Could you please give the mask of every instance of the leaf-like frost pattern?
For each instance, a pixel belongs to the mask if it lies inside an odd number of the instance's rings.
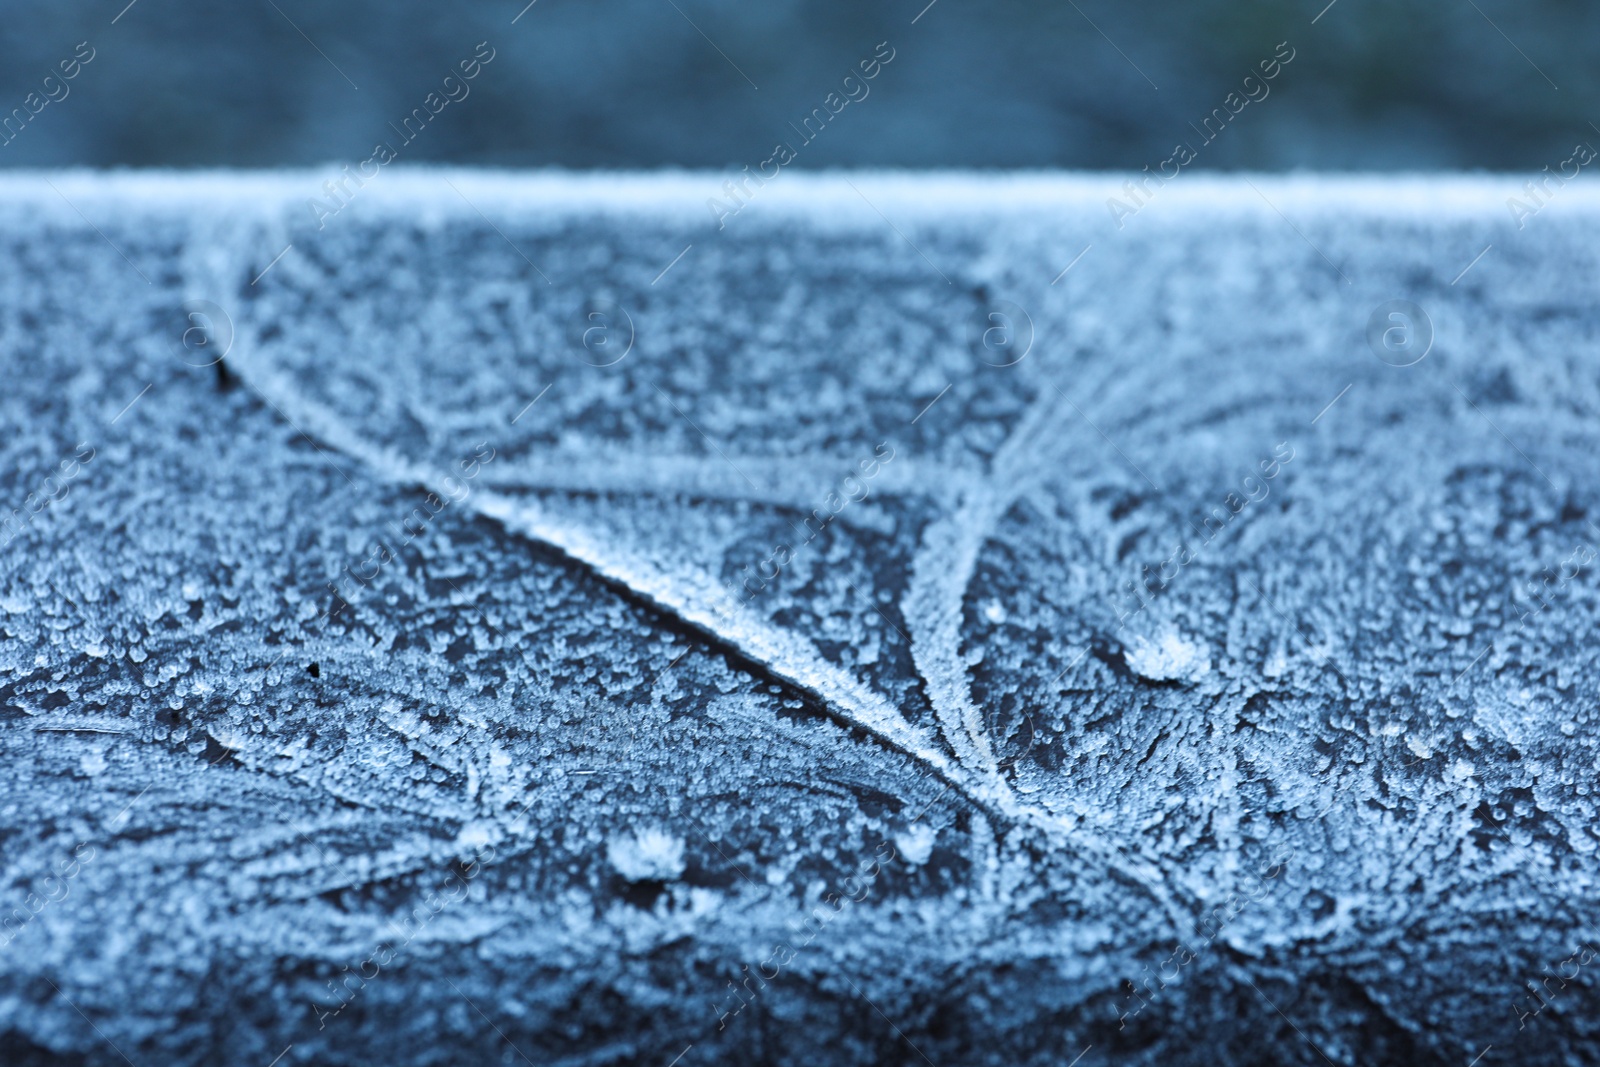
[[[858,677],[822,656],[806,634],[746,606],[716,577],[722,559],[684,557],[681,544],[633,543],[639,532],[624,523],[597,530],[574,521],[543,501],[553,491],[605,493],[608,508],[625,510],[629,492],[674,498],[684,507],[704,507],[707,497],[803,514],[806,497],[792,488],[797,476],[815,477],[830,464],[852,470],[844,456],[789,460],[727,452],[708,439],[716,459],[662,459],[641,442],[635,454],[610,446],[578,472],[534,454],[511,468],[485,466],[484,486],[467,499],[470,507],[516,533],[550,547],[763,667],[769,674],[815,695],[831,713],[915,758],[929,774],[1003,825],[1043,835],[1048,847],[1076,854],[1146,894],[1180,930],[1193,923],[1167,892],[1159,866],[1147,857],[1128,858],[1125,848],[1020,800],[997,767],[979,714],[966,693],[966,671],[960,660],[959,618],[965,582],[986,532],[1027,480],[1022,471],[1048,445],[1045,424],[1060,418],[1055,404],[1039,400],[1027,408],[1016,432],[992,456],[942,463],[897,456],[871,477],[871,492],[876,498],[931,497],[936,517],[928,522],[899,614],[913,634],[929,634],[929,640],[911,639],[911,652],[947,750]],[[232,367],[296,429],[362,463],[391,485],[418,484],[445,496],[449,470],[405,451],[410,446],[426,451],[426,441],[367,439],[336,412],[303,394],[273,357],[291,346],[286,339],[258,342],[260,327],[250,322],[239,332]],[[341,372],[336,348],[313,347],[287,356],[311,361],[322,390]],[[194,282],[202,288],[220,285],[243,269],[241,260]],[[463,427],[469,436],[489,432],[480,419]],[[382,408],[413,410],[413,394]],[[926,584],[931,573],[944,579],[931,597]],[[541,469],[568,468],[561,477],[537,477]],[[252,232],[246,240],[255,248],[272,241]],[[805,532],[791,519],[786,523],[797,541]],[[603,472],[586,485],[587,471]],[[693,426],[676,401],[667,400]],[[979,868],[996,861],[986,854]],[[953,532],[955,544],[939,541]]]

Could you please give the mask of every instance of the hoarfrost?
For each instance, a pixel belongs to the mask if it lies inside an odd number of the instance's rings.
[[[1092,179],[852,178],[945,273],[946,284],[838,179],[797,177],[753,206],[736,234],[702,241],[696,179],[457,175],[394,171],[320,232],[302,221],[320,174],[231,177],[0,177],[3,483],[11,501],[52,501],[12,528],[0,562],[0,741],[10,770],[0,824],[8,895],[0,1042],[7,1055],[114,1060],[99,1034],[141,1061],[334,1063],[486,1061],[514,1045],[540,1061],[706,1060],[878,1061],[906,1055],[885,1015],[935,1062],[1066,1063],[1084,1047],[1127,1064],[1307,1058],[1307,1040],[1338,1062],[1467,1062],[1488,1043],[1527,1063],[1580,1062],[1592,1049],[1590,987],[1577,981],[1523,1030],[1508,1005],[1595,928],[1595,621],[1592,437],[1599,401],[1589,305],[1600,201],[1576,188],[1551,209],[1569,220],[1500,241],[1500,184],[1284,180],[1263,190],[1349,278],[1349,286],[1245,185],[1196,178],[1052,285],[1104,198]],[[1439,335],[1428,361],[1403,370],[1375,361],[1362,336],[1371,308],[1399,291],[1426,303]],[[1000,369],[973,352],[968,320],[997,297],[1026,307],[1037,338],[1028,359]],[[233,319],[234,345],[219,370],[175,358],[172,317],[190,299],[212,300]],[[573,316],[600,299],[627,310],[636,335],[624,361],[598,368],[575,351]],[[796,950],[747,1013],[722,1029],[717,1004],[782,942]],[[1450,280],[1491,239],[1497,248],[1455,287]]]
[[[607,857],[612,866],[629,881],[637,882],[651,880],[668,881],[680,877],[684,871],[684,840],[659,829],[648,828],[613,837],[607,842]]]
[[[1174,631],[1165,630],[1153,638],[1135,634],[1125,652],[1125,660],[1130,668],[1142,677],[1154,681],[1182,680],[1195,683],[1211,672],[1211,662],[1205,650],[1187,641]]]

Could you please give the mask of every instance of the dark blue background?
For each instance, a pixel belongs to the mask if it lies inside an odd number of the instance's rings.
[[[12,6],[0,23],[0,114],[9,113],[79,41],[91,41],[96,60],[0,154],[0,166],[118,165],[261,166],[359,160],[480,41],[488,40],[498,56],[466,100],[408,148],[408,161],[586,167],[755,164],[879,41],[890,40],[897,59],[874,84],[870,99],[850,109],[798,160],[799,166],[1138,167],[1160,161],[1279,42],[1288,40],[1297,57],[1260,105],[1254,105],[1206,152],[1205,168],[1482,168],[1532,170],[1565,158],[1579,139],[1600,140],[1593,47],[1600,38],[1600,7],[1572,0],[1339,0],[1313,23],[1327,0],[1114,3],[1109,0],[939,0],[912,25],[927,0],[603,0],[540,0],[512,25],[525,0],[458,5],[407,0],[236,0],[135,0],[76,1]]]

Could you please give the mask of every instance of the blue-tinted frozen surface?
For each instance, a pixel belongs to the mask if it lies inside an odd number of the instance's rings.
[[[918,1063],[1160,1063],[1468,1063],[1578,1063],[1595,1058],[1596,742],[1596,268],[1600,199],[1573,187],[1517,229],[1504,182],[1185,179],[1115,226],[1110,178],[784,177],[718,230],[705,206],[720,175],[590,178],[386,171],[317,228],[326,175],[0,178],[0,488],[0,735],[7,773],[0,795],[0,1048],[12,1062],[65,1063],[672,1063]],[[1421,306],[1413,347],[1380,360],[1367,339],[1375,308],[1394,298]]]

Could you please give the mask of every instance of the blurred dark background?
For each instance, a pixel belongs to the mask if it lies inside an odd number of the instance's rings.
[[[546,0],[448,4],[418,0],[134,0],[59,0],[7,5],[0,21],[0,114],[10,115],[83,40],[95,58],[0,149],[0,166],[263,166],[362,161],[464,59],[485,39],[496,52],[461,103],[451,105],[401,152],[402,160],[519,166],[620,167],[757,165],[810,112],[879,41],[889,40],[896,58],[796,161],[801,166],[1137,168],[1164,160],[1199,121],[1285,40],[1296,57],[1197,161],[1206,168],[1536,169],[1565,160],[1578,140],[1600,141],[1595,48],[1600,42],[1600,5],[1579,0],[1335,0],[1234,0],[1218,2],[1075,0],[879,0]]]

